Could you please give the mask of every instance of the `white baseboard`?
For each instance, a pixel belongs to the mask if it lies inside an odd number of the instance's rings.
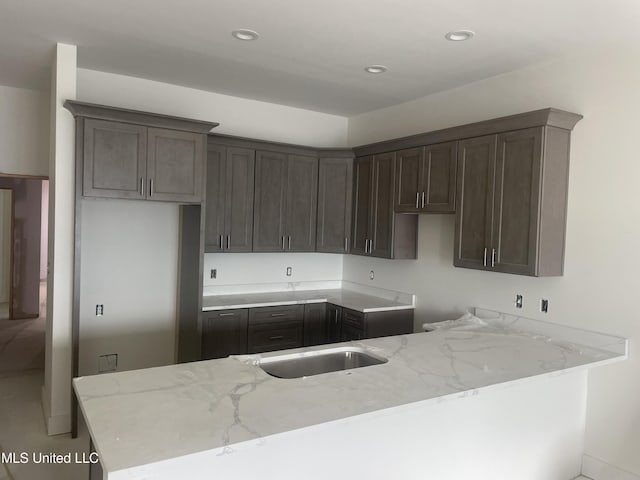
[[[588,455],[584,455],[582,465],[582,475],[590,478],[594,480],[640,480],[640,476],[630,472],[626,471]]]
[[[41,390],[41,400],[44,419],[48,435],[50,436],[68,433],[71,431],[70,424],[71,426],[71,418],[70,414],[66,414],[54,416],[51,416],[51,411],[44,385]]]

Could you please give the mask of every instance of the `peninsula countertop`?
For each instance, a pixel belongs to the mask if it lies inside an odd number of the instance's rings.
[[[74,387],[94,444],[106,474],[200,452],[223,452],[236,443],[262,441],[268,436],[382,410],[453,399],[515,384],[617,361],[627,357],[627,340],[619,338],[561,326],[557,336],[552,323],[530,331],[531,322],[496,322],[488,324],[436,329],[432,332],[381,338],[290,350],[285,352],[304,356],[313,351],[347,345],[358,346],[388,359],[388,363],[294,379],[273,378],[255,364],[262,358],[283,354],[275,352],[77,378]],[[572,337],[582,343],[571,342]]]
[[[406,301],[402,298],[391,299],[359,292],[344,288],[336,289],[307,290],[299,291],[249,293],[218,295],[207,295],[203,297],[202,311],[206,311],[274,306],[316,303],[330,303],[364,313],[397,310],[414,309],[414,304]]]

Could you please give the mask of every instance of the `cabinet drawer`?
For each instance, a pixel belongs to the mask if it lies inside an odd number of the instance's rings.
[[[289,321],[280,320],[273,322],[266,322],[249,325],[248,332],[248,347],[249,353],[258,353],[276,350],[301,347],[303,340],[303,326],[302,322],[297,320]]]
[[[359,329],[364,330],[365,324],[365,315],[364,313],[344,308],[343,311],[343,315],[342,319],[343,325],[349,325]]]
[[[281,321],[303,321],[304,311],[304,305],[292,305],[288,306],[262,307],[250,309],[249,320],[249,325],[255,325],[265,323],[271,323]]]

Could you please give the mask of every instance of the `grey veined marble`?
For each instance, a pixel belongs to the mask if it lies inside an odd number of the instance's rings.
[[[523,321],[516,330],[506,322],[489,319],[477,325],[463,328],[440,328],[432,332],[372,339],[347,344],[357,345],[389,360],[384,364],[294,379],[280,379],[269,376],[255,364],[260,358],[282,354],[275,352],[79,378],[73,381],[80,405],[105,471],[111,472],[202,451],[217,452],[218,456],[234,450],[234,444],[246,441],[266,441],[270,435],[386,409],[394,409],[413,403],[441,402],[527,381],[535,381],[566,372],[601,365],[626,358],[626,339],[589,332],[587,345],[569,341],[573,330],[576,339],[586,338],[584,331],[562,327],[562,339],[557,341],[550,335],[522,330]],[[287,351],[301,356],[332,346],[318,346]],[[549,324],[545,324],[545,332],[550,333]]]

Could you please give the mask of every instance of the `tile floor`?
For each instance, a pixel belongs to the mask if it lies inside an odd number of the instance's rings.
[[[0,320],[0,450],[5,453],[15,453],[19,456],[24,451],[30,456],[34,453],[50,453],[80,455],[88,450],[88,434],[83,430],[77,439],[71,439],[70,435],[47,436],[41,404],[41,391],[43,383],[46,313],[46,284],[42,283],[41,288],[40,316],[36,319],[22,320]],[[0,480],[86,480],[88,476],[88,466],[80,464],[36,464],[30,461],[24,464],[17,463],[0,465]]]

